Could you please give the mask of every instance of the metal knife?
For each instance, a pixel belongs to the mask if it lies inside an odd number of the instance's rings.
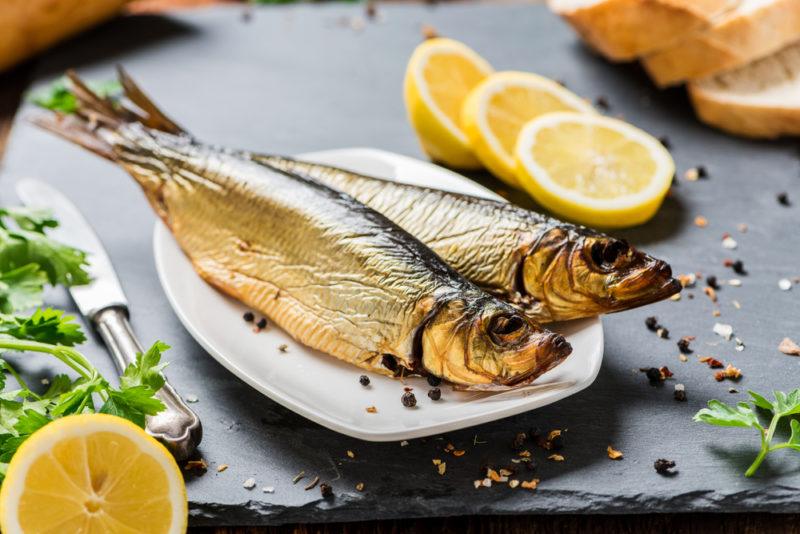
[[[130,325],[128,302],[109,258],[101,242],[75,205],[55,188],[37,180],[27,179],[18,182],[16,188],[17,193],[26,205],[49,209],[60,224],[48,234],[60,242],[88,252],[88,270],[92,281],[87,285],[70,287],[69,292],[81,313],[99,334],[113,357],[115,365],[120,373],[131,363],[135,361],[136,353],[143,350]],[[165,405],[167,409],[156,415],[146,417],[146,429],[148,433],[163,443],[179,462],[188,459],[202,439],[202,427],[199,418],[185,403],[167,381],[163,387],[156,395]]]

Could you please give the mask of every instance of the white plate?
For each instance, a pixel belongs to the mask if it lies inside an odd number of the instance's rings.
[[[593,382],[601,365],[603,350],[603,330],[599,317],[557,325],[553,328],[566,336],[573,348],[573,353],[566,361],[537,380],[537,387],[522,391],[494,395],[456,392],[444,387],[441,401],[435,402],[427,398],[428,384],[421,378],[407,379],[405,385],[414,388],[418,402],[415,409],[404,408],[400,401],[404,384],[389,377],[370,375],[371,385],[365,388],[359,384],[360,369],[298,344],[283,331],[273,325],[257,335],[251,331],[252,326],[241,320],[246,307],[218,292],[199,278],[165,226],[158,223],[154,233],[155,260],[162,286],[174,310],[191,335],[217,360],[239,378],[280,404],[330,429],[365,440],[386,441],[416,438],[472,426],[538,408],[578,392]],[[462,193],[498,198],[494,193],[463,177],[434,165],[391,153],[372,149],[342,149],[301,155],[300,157],[410,183],[429,185]],[[377,413],[366,412],[368,406],[376,406]],[[285,353],[277,348],[283,344],[289,346]]]

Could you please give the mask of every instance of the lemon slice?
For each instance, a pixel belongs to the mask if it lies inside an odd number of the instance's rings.
[[[460,127],[460,113],[462,102],[472,88],[492,72],[492,67],[474,51],[460,42],[444,38],[433,38],[425,41],[416,48],[409,61],[406,71],[404,85],[404,96],[409,119],[418,136],[423,149],[431,159],[455,168],[472,169],[481,168],[481,164],[472,152],[467,137]]]
[[[645,132],[625,122],[603,116],[565,112],[558,112],[543,115],[526,124],[520,132],[515,148],[518,182],[543,206],[562,217],[583,224],[607,228],[632,226],[646,222],[656,213],[670,186],[675,169],[671,156],[659,141]]]
[[[71,532],[130,534],[174,534],[186,532],[187,523],[187,500],[182,476],[174,460],[165,448],[137,426],[121,418],[102,414],[89,414],[64,417],[40,429],[24,442],[12,459],[0,492],[0,526],[3,532],[11,534]]]
[[[588,113],[595,113],[593,107],[586,101],[552,80],[532,73],[510,71],[492,74],[476,86],[465,99],[461,112],[461,124],[478,158],[493,174],[510,185],[517,186],[515,163],[513,151],[519,132],[528,121],[545,113],[557,111],[572,111]]]

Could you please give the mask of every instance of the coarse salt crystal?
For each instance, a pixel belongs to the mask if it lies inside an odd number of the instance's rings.
[[[249,490],[254,488],[256,484],[256,482],[254,478],[249,478],[243,482],[243,486],[244,488]]]
[[[736,287],[740,287],[742,285],[742,281],[739,279],[732,279],[728,280],[728,285]]]
[[[786,291],[790,290],[792,287],[792,282],[788,279],[785,278],[778,281],[778,285],[781,290]]]
[[[727,249],[732,250],[736,249],[738,245],[736,241],[731,237],[730,236],[726,236],[722,241],[722,246]]]
[[[262,490],[264,493],[268,493],[271,494],[275,492],[275,488],[271,486],[265,486],[267,487],[263,487]]]
[[[713,332],[729,341],[733,335],[733,328],[731,325],[719,323],[715,323],[713,327]]]

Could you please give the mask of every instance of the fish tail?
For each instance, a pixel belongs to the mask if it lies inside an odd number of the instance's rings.
[[[123,88],[124,94],[127,99],[138,107],[141,112],[137,116],[137,120],[145,126],[160,131],[177,135],[181,135],[186,133],[186,131],[161,111],[159,107],[147,96],[121,66],[117,66],[118,79]]]

